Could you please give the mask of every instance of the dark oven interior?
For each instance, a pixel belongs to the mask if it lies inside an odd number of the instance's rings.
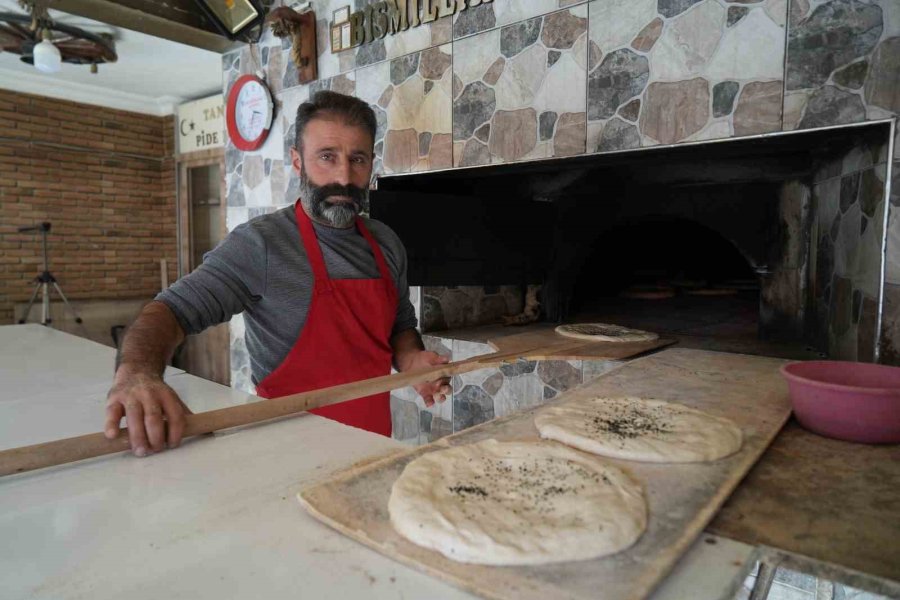
[[[540,284],[541,320],[549,322],[594,321],[614,322],[686,338],[727,339],[737,344],[776,340],[807,350],[825,347],[820,317],[815,319],[817,297],[810,255],[815,249],[815,204],[810,195],[824,165],[860,148],[876,147],[889,137],[889,125],[869,125],[519,163],[382,177],[372,197],[371,215],[393,227],[408,248],[410,284],[428,289],[458,286],[519,286],[523,295],[528,285]]]

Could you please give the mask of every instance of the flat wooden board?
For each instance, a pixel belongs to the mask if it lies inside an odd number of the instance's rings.
[[[496,356],[513,356],[530,360],[620,360],[674,344],[674,339],[659,339],[642,342],[626,342],[586,341],[563,336],[549,328],[490,339],[487,343],[497,350]],[[484,355],[484,361],[491,361],[493,355]]]
[[[494,438],[500,440],[538,440],[532,418],[541,406],[477,426],[427,445],[337,474],[301,492],[300,501],[312,515],[346,535],[386,555],[474,593],[489,598],[579,598],[628,599],[645,597],[664,577],[770,443],[791,413],[786,387],[778,371],[784,360],[683,349],[669,349],[627,364],[586,385],[561,395],[553,404],[599,395],[630,395],[674,401],[734,420],[746,435],[743,449],[734,455],[709,464],[657,464],[609,460],[645,484],[650,516],[647,530],[634,547],[615,555],[595,560],[534,567],[491,567],[456,563],[435,552],[417,546],[396,534],[389,523],[387,504],[392,485],[407,463],[423,454],[451,446]]]
[[[861,572],[900,582],[900,445],[867,445],[826,438],[804,430],[792,420],[777,438],[767,453],[750,472],[742,485],[725,504],[710,526],[711,531],[753,545],[762,544]]]

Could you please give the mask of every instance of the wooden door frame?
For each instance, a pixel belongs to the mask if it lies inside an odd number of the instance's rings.
[[[220,179],[219,184],[221,220],[222,228],[220,232],[223,238],[227,233],[227,202],[225,180],[225,148],[218,148],[177,155],[176,160],[177,190],[177,237],[179,278],[190,272],[193,253],[191,229],[192,207],[189,191],[190,181],[188,175],[188,169],[218,164],[220,171]],[[226,322],[209,328],[198,334],[187,337],[179,354],[179,366],[188,372],[224,385],[230,385],[230,323]]]
[[[191,271],[192,248],[191,223],[192,213],[189,195],[189,184],[188,169],[218,164],[220,169],[220,207],[222,228],[220,233],[223,238],[227,233],[227,205],[225,171],[225,147],[216,149],[204,150],[183,154],[176,156],[176,164],[178,180],[177,199],[177,211],[178,277],[184,276]]]

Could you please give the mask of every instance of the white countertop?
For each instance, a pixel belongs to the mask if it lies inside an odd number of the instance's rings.
[[[63,389],[77,390],[84,386],[112,383],[116,349],[38,324],[18,325],[0,326],[0,385],[0,403],[17,400],[44,393],[47,389]],[[167,367],[166,374],[185,373],[179,369]]]
[[[141,459],[124,453],[0,479],[0,598],[131,598],[352,598],[472,598],[468,594],[373,552],[310,518],[295,500],[296,493],[312,482],[364,458],[405,448],[399,442],[305,413],[295,417],[186,441],[182,448]],[[37,325],[0,327],[0,449],[99,431],[115,353],[109,348]],[[751,558],[753,547],[720,538],[711,546],[702,535],[655,594],[654,600],[681,598],[722,598]],[[166,378],[192,409],[198,411],[253,401],[257,398],[174,370]],[[54,358],[37,368],[41,355]]]

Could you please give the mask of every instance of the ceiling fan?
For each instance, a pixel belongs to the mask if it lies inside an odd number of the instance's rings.
[[[109,34],[95,34],[76,27],[56,22],[49,17],[47,6],[50,0],[19,0],[19,4],[30,14],[0,12],[0,49],[5,52],[19,54],[22,61],[31,64],[43,72],[51,73],[59,71],[62,62],[73,64],[91,65],[91,73],[96,73],[98,64],[115,62],[117,58],[113,37]]]

